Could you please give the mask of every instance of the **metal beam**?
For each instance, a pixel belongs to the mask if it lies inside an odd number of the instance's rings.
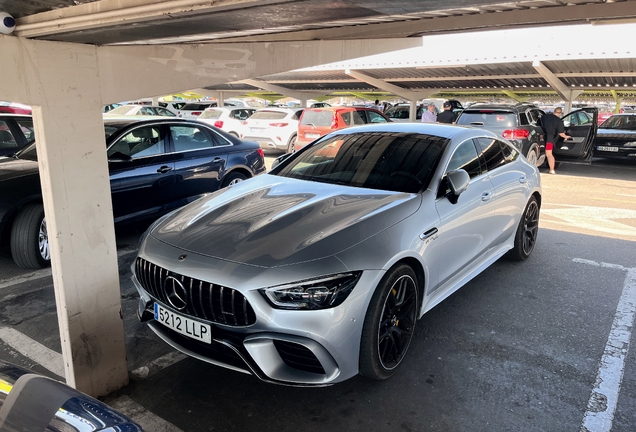
[[[506,90],[502,90],[502,93],[507,96],[519,102],[527,102],[530,98],[527,96],[522,96],[517,94],[512,91]]]
[[[247,79],[239,82],[247,84],[260,89],[278,93],[285,96],[300,100],[306,100],[308,97],[308,93],[295,91],[287,88],[269,83],[264,81],[253,79]]]
[[[351,76],[376,87],[381,90],[383,90],[404,98],[408,100],[418,100],[431,94],[430,90],[419,91],[415,92],[386,82],[386,81],[372,77],[357,71],[351,70],[345,72]]]
[[[632,1],[625,2],[584,4],[547,7],[539,7],[535,9],[521,8],[514,10],[502,10],[490,12],[465,14],[447,17],[433,16],[420,19],[397,22],[358,25],[354,27],[348,26],[329,27],[330,23],[325,23],[325,28],[295,31],[282,30],[277,33],[234,37],[230,35],[224,39],[215,39],[219,42],[260,41],[285,41],[341,39],[374,37],[379,39],[391,37],[410,37],[437,33],[464,32],[474,30],[490,30],[531,25],[587,23],[592,20],[603,20],[636,17],[636,9]]]
[[[533,63],[533,66],[539,73],[550,85],[560,96],[567,100],[571,97],[570,92],[570,88],[565,84],[551,71],[540,61],[535,60]]]

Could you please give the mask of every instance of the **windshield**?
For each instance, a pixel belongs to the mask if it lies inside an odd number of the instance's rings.
[[[636,130],[636,115],[614,115],[602,123],[598,128],[609,129],[634,130]]]
[[[414,193],[426,188],[448,139],[441,137],[415,133],[379,132],[330,135],[280,165],[280,167],[272,171],[273,174],[291,178],[372,189]]]
[[[315,110],[309,109],[304,111],[303,115],[302,115],[300,124],[303,125],[326,126],[331,126],[333,121],[334,113],[332,110]]]
[[[398,107],[393,107],[388,110],[384,113],[386,116],[392,119],[408,119],[410,115],[410,107],[407,107],[402,106]]]

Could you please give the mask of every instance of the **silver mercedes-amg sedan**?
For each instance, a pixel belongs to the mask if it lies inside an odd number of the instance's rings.
[[[539,171],[511,145],[485,130],[440,124],[390,123],[343,129],[323,137],[280,162],[271,172],[213,193],[156,221],[142,237],[138,256],[133,266],[133,279],[140,295],[138,317],[166,342],[186,354],[223,367],[254,374],[262,380],[288,385],[317,386],[340,382],[358,374],[383,380],[395,374],[407,351],[419,318],[505,254],[516,261],[529,258],[537,238],[541,192]]]

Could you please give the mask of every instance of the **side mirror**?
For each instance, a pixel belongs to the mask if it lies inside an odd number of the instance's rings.
[[[470,181],[470,177],[468,173],[463,169],[459,169],[448,173],[447,178],[448,184],[451,190],[451,192],[448,198],[454,204],[456,203],[460,195],[468,188]]]
[[[130,162],[133,160],[131,156],[125,154],[120,152],[115,152],[109,156],[108,159],[109,162]]]
[[[294,153],[287,153],[278,157],[273,161],[271,169],[274,169]]]

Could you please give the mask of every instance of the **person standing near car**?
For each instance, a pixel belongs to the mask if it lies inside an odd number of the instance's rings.
[[[449,101],[445,101],[443,105],[444,109],[441,113],[437,115],[437,122],[440,123],[455,124],[456,118],[456,114],[452,110],[452,105]]]
[[[564,139],[570,139],[571,137],[566,134],[561,116],[562,114],[562,108],[556,108],[553,113],[544,115],[541,119],[541,124],[545,134],[546,145],[545,152],[549,167],[549,174],[555,174],[555,158],[553,155],[554,146],[558,138],[561,137]]]
[[[437,121],[437,117],[435,113],[435,105],[433,102],[429,102],[426,108],[422,111],[421,122],[426,123],[434,123]]]

